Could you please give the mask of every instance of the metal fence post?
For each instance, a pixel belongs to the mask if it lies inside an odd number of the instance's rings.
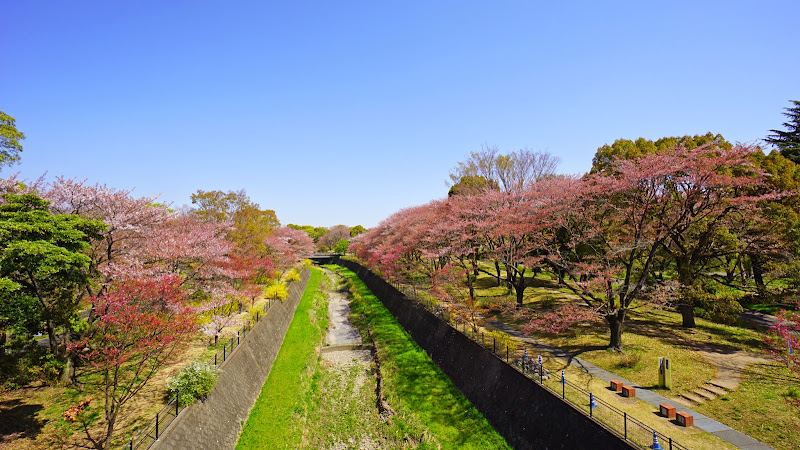
[[[624,412],[624,439],[627,440],[627,412]]]
[[[493,353],[496,353],[496,340],[494,336],[493,339]]]
[[[155,439],[158,440],[159,434],[159,413],[156,414],[155,431]]]
[[[562,370],[561,378],[562,388],[562,399],[565,399],[565,384],[566,382],[564,370]]]
[[[224,344],[223,351],[223,362],[225,361],[226,357],[227,346],[228,345]]]
[[[178,416],[179,412],[179,398],[180,392],[178,393],[176,393],[176,398],[175,396],[176,404],[176,411],[175,413],[176,417]]]
[[[509,361],[509,347],[507,343],[506,345],[506,363],[510,362]]]
[[[129,450],[133,450],[133,439],[131,439],[129,443]]]

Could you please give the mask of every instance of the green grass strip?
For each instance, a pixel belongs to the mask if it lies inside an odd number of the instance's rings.
[[[308,388],[299,385],[301,380],[307,380],[307,372],[313,371],[317,360],[316,348],[327,328],[327,318],[326,305],[319,290],[321,280],[325,277],[320,269],[311,268],[312,273],[269,375],[245,425],[236,448],[245,449],[295,448],[302,439],[302,427],[297,426],[298,415],[302,415],[304,395],[297,395]]]
[[[391,407],[395,409],[409,428],[397,430],[413,437],[419,432],[418,424],[424,429],[422,439],[418,434],[415,440],[420,448],[456,448],[493,449],[510,448],[506,442],[438,367],[397,321],[394,317],[353,272],[338,266],[326,266],[338,273],[349,282],[352,295],[350,318],[354,325],[362,331],[368,326],[378,347],[385,384],[386,398]]]

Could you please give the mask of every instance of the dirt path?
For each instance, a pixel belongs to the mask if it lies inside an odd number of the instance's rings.
[[[710,348],[707,349],[699,349],[696,351],[712,364],[716,368],[717,372],[716,378],[710,381],[712,384],[724,387],[726,389],[731,391],[737,388],[741,382],[743,372],[750,364],[771,362],[774,360],[766,356],[745,351],[723,352]]]
[[[326,439],[311,437],[309,444],[334,450],[355,449],[369,450],[384,447],[379,437],[375,438],[370,430],[377,417],[374,407],[374,378],[372,374],[373,353],[371,348],[363,345],[360,333],[348,320],[350,300],[344,291],[328,290],[329,329],[326,338],[327,345],[321,349],[323,375],[320,388],[320,409],[321,417],[317,417],[317,423],[331,421],[328,425],[323,427],[328,435]],[[334,275],[326,270],[327,275],[333,279]],[[336,418],[347,418],[338,423]]]
[[[349,302],[349,298],[339,291],[329,291],[329,304],[328,308],[330,324],[326,339],[329,346],[333,346],[341,344],[360,344],[362,339],[357,329],[349,322],[348,317],[350,311]]]

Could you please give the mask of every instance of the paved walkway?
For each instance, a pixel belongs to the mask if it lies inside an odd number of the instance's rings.
[[[636,389],[636,397],[649,403],[657,408],[662,404],[669,404],[676,407],[676,411],[683,411],[692,414],[694,421],[694,426],[708,432],[741,449],[754,450],[772,449],[773,448],[749,436],[693,410],[633,383],[615,374],[560,349],[542,342],[534,338],[526,337],[519,331],[501,322],[495,321],[487,321],[490,325],[520,339],[524,342],[547,351],[571,365],[581,369],[594,376],[607,382],[617,380]]]

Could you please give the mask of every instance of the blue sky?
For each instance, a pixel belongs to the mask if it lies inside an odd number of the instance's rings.
[[[432,2],[204,2],[71,2],[55,1],[5,2],[0,20],[3,63],[0,72],[0,109],[16,118],[18,128],[27,134],[21,165],[3,169],[2,176],[18,171],[25,177],[65,175],[149,195],[162,193],[161,200],[182,206],[197,189],[246,190],[254,202],[276,211],[281,222],[328,226],[339,224],[373,226],[395,210],[445,196],[448,170],[486,142],[508,152],[522,147],[547,151],[561,158],[560,172],[587,172],[596,148],[619,138],[646,138],[715,132],[734,142],[754,142],[780,126],[790,99],[800,99],[800,59],[798,55],[800,2],[790,1],[648,2],[498,2],[476,1]]]

